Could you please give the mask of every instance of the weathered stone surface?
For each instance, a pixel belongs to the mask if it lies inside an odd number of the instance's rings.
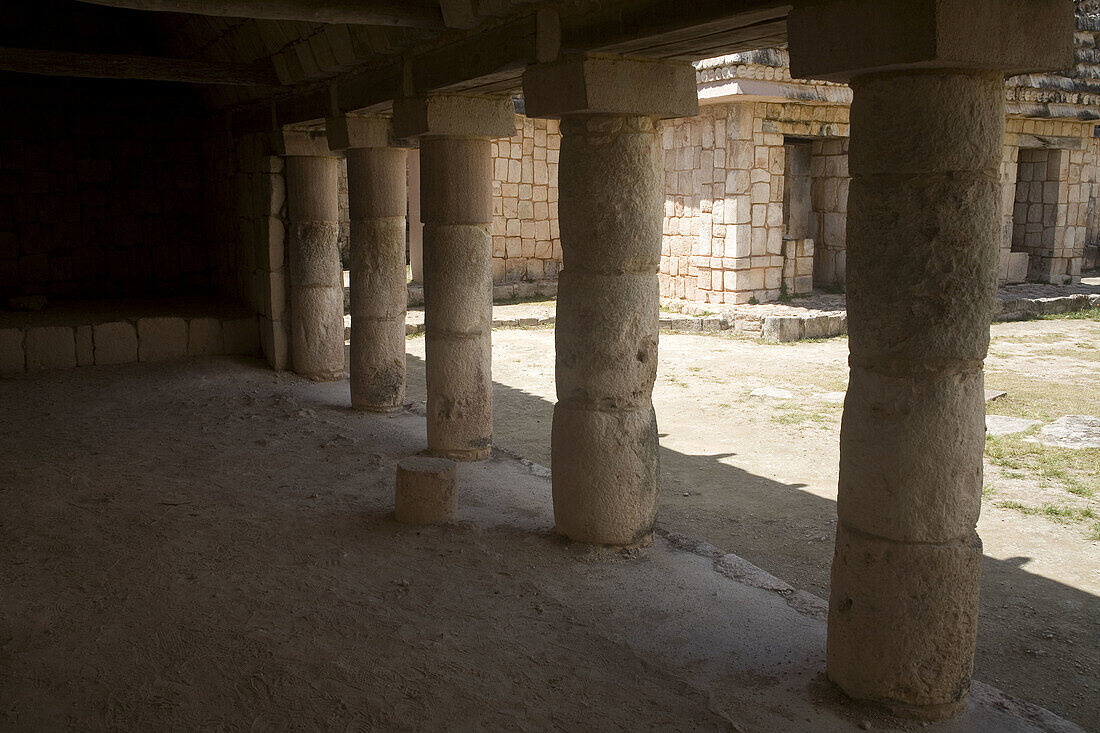
[[[95,365],[110,365],[136,362],[138,358],[138,346],[137,333],[133,324],[123,321],[98,324],[93,325],[94,357]]]
[[[420,153],[421,169],[421,219],[424,224],[477,224],[492,227],[492,166],[490,140],[481,138],[428,137],[422,141]]]
[[[0,373],[19,373],[26,370],[26,362],[24,348],[24,331],[20,329],[0,329]]]
[[[668,118],[694,116],[698,111],[695,69],[688,63],[662,60],[603,56],[576,56],[556,62],[529,66],[524,75],[523,85],[527,115],[538,117],[590,114],[628,114]]]
[[[291,313],[290,346],[292,364],[296,373],[319,382],[342,378],[344,362],[342,268],[340,264],[339,247],[337,165],[336,158],[293,156],[287,159],[286,173],[287,201],[290,224],[287,228],[291,285]]]
[[[991,436],[999,436],[1015,434],[1023,432],[1037,425],[1042,424],[1037,420],[1031,420],[1017,417],[986,414],[986,426],[987,434]]]
[[[780,342],[797,341],[804,337],[804,319],[794,316],[769,316],[764,319],[762,329],[762,337],[766,340]]]
[[[1006,275],[1006,282],[1010,284],[1018,283],[1022,283],[1026,280],[1028,272],[1028,254],[1025,252],[1012,252],[1008,254],[1008,265]]]
[[[847,311],[850,347],[855,359],[888,359],[917,364],[926,359],[981,360],[987,351],[996,284],[1000,212],[999,170],[1004,133],[1003,83],[998,73],[949,73],[873,77],[853,82],[857,95],[852,107],[853,136],[850,145],[851,186],[848,225]],[[857,129],[870,131],[862,140],[855,138]],[[959,207],[966,207],[968,216],[958,216]],[[894,112],[883,118],[884,108]]]
[[[663,174],[658,136],[652,118],[596,115],[589,117],[568,118],[562,121],[561,166],[559,170],[559,223],[566,267],[610,274],[623,272],[656,274],[660,264],[662,181]]]
[[[76,327],[75,334],[77,366],[85,366],[92,365],[94,361],[93,328],[91,325],[82,325]]]
[[[793,77],[844,81],[855,75],[909,69],[989,69],[1012,74],[1069,68],[1073,63],[1073,3],[1050,0],[902,0],[883,3],[876,0],[837,0],[797,6],[788,19],[788,30]]]
[[[785,389],[768,386],[756,388],[750,392],[750,396],[757,397],[763,397],[781,399],[788,399],[793,397],[793,393]]]
[[[558,531],[579,542],[626,546],[644,542],[650,534],[656,518],[659,469],[659,448],[655,415],[651,407],[640,410],[603,411],[565,406],[559,402],[555,407],[552,431],[552,472],[555,525]]]
[[[225,353],[221,321],[215,318],[191,318],[188,324],[188,339],[187,352],[189,356],[217,355]]]
[[[425,342],[425,373],[428,386],[427,433],[429,448],[434,454],[458,460],[481,460],[490,456],[492,439],[491,350],[490,333],[469,337],[437,334],[434,339],[429,325]]]
[[[398,462],[395,498],[395,518],[400,522],[411,524],[434,524],[453,520],[457,510],[457,466],[453,461],[436,457],[409,457]]]
[[[222,321],[222,332],[224,353],[234,355],[254,355],[260,353],[260,335],[256,318],[245,318]],[[286,351],[286,340],[285,331],[281,322],[274,322],[274,328],[269,332],[279,339],[277,346],[281,345],[283,356]],[[283,368],[278,365],[274,368]],[[276,359],[276,364],[281,363]]]
[[[423,254],[426,342],[427,430],[429,449],[433,454],[461,460],[482,460],[491,454],[492,430],[491,330],[492,311],[491,224],[492,217],[491,156],[489,140],[429,136],[421,141],[421,214],[423,222]]]
[[[975,533],[966,541],[941,545],[895,543],[854,532],[841,524],[838,529],[831,579],[826,674],[852,698],[882,703],[902,714],[935,719],[956,715],[965,705],[972,670],[977,628],[979,580],[982,554],[981,543]]]
[[[656,369],[659,313],[657,275],[661,243],[660,149],[652,119],[637,116],[580,116],[563,119],[560,179],[560,227],[565,266],[559,284],[556,335],[558,396],[552,430],[553,492],[556,528],[572,539],[596,544],[633,545],[647,541],[655,521],[659,474],[657,429],[651,398]]]
[[[1083,415],[1071,415],[1059,418],[1052,423],[1043,426],[1035,438],[1036,441],[1044,445],[1078,449],[1091,448],[1100,448],[1100,417]]]
[[[138,347],[138,360],[145,362],[179,358],[187,355],[187,324],[183,318],[173,317],[138,318],[137,325]]]
[[[352,406],[358,409],[385,411],[400,409],[404,401],[406,363],[405,354],[405,318],[407,298],[405,260],[406,233],[405,204],[405,186],[406,166],[405,151],[391,148],[350,149],[348,158],[349,209],[351,218],[349,260],[350,310],[351,314],[350,381]]]
[[[640,409],[649,405],[657,370],[658,292],[655,278],[648,274],[603,275],[570,268],[563,272],[559,280],[559,295],[556,322],[556,375],[557,393],[559,401],[574,401],[607,409]]]
[[[26,366],[28,371],[48,369],[71,368],[77,366],[74,328],[67,326],[42,326],[27,328],[25,340]]]
[[[393,140],[391,119],[380,115],[359,115],[348,114],[327,118],[326,123],[326,137],[330,149],[335,151],[359,148],[381,148],[389,146]]]
[[[964,708],[976,640],[980,548],[972,547],[980,502],[985,432],[982,364],[988,345],[1001,232],[999,177],[1005,130],[1003,80],[999,72],[953,70],[860,76],[854,79],[849,165],[852,176],[847,227],[847,295],[850,377],[841,430],[841,460],[837,511],[840,522],[831,582],[827,676],[854,698],[884,702],[903,714],[927,718],[953,717]]]
[[[922,542],[943,542],[968,538],[979,516],[982,484],[982,457],[985,443],[983,378],[981,372],[957,372],[924,377],[882,375],[870,369],[851,367],[842,428],[838,513],[851,528],[897,541]]]
[[[399,98],[393,101],[393,126],[395,134],[401,137],[428,135],[489,138],[509,137],[515,132],[514,107],[511,98],[454,94],[441,94],[422,97]]]

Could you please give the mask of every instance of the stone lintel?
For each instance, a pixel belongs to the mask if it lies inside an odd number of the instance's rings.
[[[1083,138],[1044,135],[1042,136],[1022,133],[1016,133],[1016,147],[1025,148],[1057,149],[1078,150],[1085,148]]]
[[[528,67],[523,77],[526,114],[530,117],[558,117],[571,114],[622,114],[668,118],[698,115],[698,105],[695,70],[689,63],[607,56],[585,55],[566,58],[561,61]]]
[[[998,70],[1011,75],[1040,71],[1053,71],[1073,67],[1074,5],[1062,0],[846,0],[829,0],[820,3],[795,6],[788,17],[788,30],[791,73],[794,78],[848,81],[853,77],[871,73],[928,69]]]
[[[393,134],[393,129],[390,117],[379,115],[361,115],[347,114],[328,118],[326,122],[326,133],[330,150],[337,151],[353,148],[381,148],[388,147],[397,148],[414,147],[409,141],[398,138]]]
[[[431,135],[461,137],[506,138],[515,135],[515,111],[511,98],[503,97],[450,94],[400,98],[393,101],[393,131],[399,138]]]
[[[272,145],[276,153],[283,156],[324,157],[336,157],[330,148],[323,129],[284,128],[271,134]]]

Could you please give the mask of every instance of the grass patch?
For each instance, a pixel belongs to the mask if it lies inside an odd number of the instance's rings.
[[[1010,436],[989,436],[986,441],[985,454],[991,463],[1003,469],[1006,478],[1019,479],[1034,477],[1043,485],[1059,485],[1069,493],[1085,498],[1093,498],[1100,490],[1100,449],[1073,449],[1052,447],[1026,441],[1024,437],[1035,432],[1037,427],[1023,434]]]
[[[1032,516],[1041,516],[1062,524],[1068,524],[1097,519],[1097,514],[1091,507],[1079,508],[1056,505],[1047,501],[1038,507],[1029,506],[1015,500],[994,501],[994,506]]]
[[[799,404],[787,402],[774,405],[777,412],[770,417],[773,422],[783,425],[797,425],[807,423],[827,422],[831,417],[823,412],[811,412]]]
[[[1045,314],[1037,316],[1034,320],[1083,320],[1100,321],[1100,307],[1092,307],[1086,309],[1068,313],[1056,314]]]

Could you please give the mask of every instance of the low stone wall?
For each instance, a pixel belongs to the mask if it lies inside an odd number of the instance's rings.
[[[224,320],[212,317],[194,317],[156,316],[78,325],[45,325],[20,328],[0,328],[0,373],[11,374],[44,370],[158,361],[187,357],[234,354],[257,355],[259,351],[257,324],[254,316]]]
[[[689,331],[720,331],[731,330],[768,341],[785,342],[818,338],[828,338],[848,333],[844,295],[815,293],[812,297],[797,300],[792,304],[773,303],[756,305],[722,306],[716,309],[709,305],[662,297],[662,307],[676,316],[662,315],[662,329]],[[1038,284],[1010,286],[998,291],[993,322],[1023,320],[1043,315],[1070,313],[1100,306],[1100,277],[1082,284],[1059,286]]]
[[[259,355],[260,347],[257,316],[231,300],[206,297],[183,297],[179,298],[118,301],[80,301],[36,311],[0,311],[0,373],[8,375],[42,370],[156,361],[185,357],[234,354]]]

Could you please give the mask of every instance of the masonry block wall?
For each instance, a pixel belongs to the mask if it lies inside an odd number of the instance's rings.
[[[1095,245],[1100,235],[1096,226],[1096,201],[1100,188],[1097,184],[1098,142],[1093,136],[1095,123],[1009,117],[1007,121],[1005,145],[1001,171],[1003,190],[1002,205],[1003,229],[1000,264],[1000,282],[1020,282],[1024,280],[1058,284],[1076,282],[1080,277],[1087,245]]]
[[[557,209],[558,203],[557,172],[561,137],[556,120],[532,119],[517,114],[515,137],[493,141],[493,198],[492,263],[494,284],[555,279],[561,267],[562,255],[558,229]]]
[[[42,295],[51,300],[132,296],[205,291],[211,288],[211,248],[201,235],[203,122],[195,114],[198,102],[188,91],[145,83],[141,88],[117,83],[35,78],[33,82],[6,82],[4,115],[0,115],[0,302],[16,296]]]
[[[662,296],[714,303],[739,303],[774,300],[785,291],[790,295],[810,292],[814,283],[812,271],[817,239],[829,233],[831,243],[843,242],[843,213],[846,207],[847,158],[842,139],[848,135],[848,113],[845,106],[741,102],[703,105],[697,117],[664,123],[661,141],[665,152],[665,212],[660,279]],[[811,141],[811,224],[808,237],[786,232],[784,224],[786,145],[794,140]],[[831,272],[838,270],[834,260]]]
[[[213,267],[215,283],[219,291],[236,299],[258,314],[261,346],[264,357],[275,368],[286,368],[288,361],[288,311],[289,295],[285,243],[286,200],[283,157],[275,154],[269,135],[255,134],[232,139],[228,131],[214,129],[208,137],[205,156],[208,175],[204,192],[207,203],[206,236],[216,246],[217,256]]]
[[[847,205],[850,180],[848,169],[848,138],[815,139],[812,144],[811,168],[812,218],[814,226],[810,234],[814,242],[812,275],[814,287],[843,288],[846,270],[846,257],[845,253]]]

